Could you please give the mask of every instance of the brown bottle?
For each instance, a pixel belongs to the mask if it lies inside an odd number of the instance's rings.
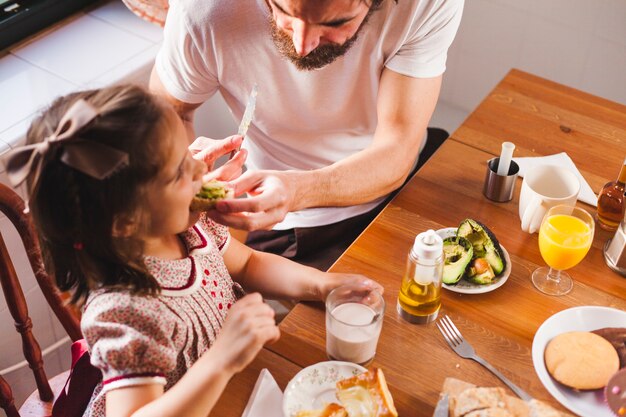
[[[620,171],[617,181],[608,182],[604,185],[598,196],[597,209],[597,217],[599,226],[606,230],[615,231],[624,217],[625,206],[624,201],[624,197],[626,181],[626,159]]]

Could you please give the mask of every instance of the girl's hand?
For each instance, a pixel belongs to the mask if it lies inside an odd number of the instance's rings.
[[[319,285],[318,292],[322,301],[325,301],[327,296],[334,288],[345,285],[360,285],[371,291],[377,291],[383,295],[384,289],[380,284],[365,276],[357,274],[337,273],[326,273],[326,279],[319,281]]]
[[[233,373],[239,372],[250,363],[265,344],[277,341],[280,333],[274,319],[274,310],[263,302],[261,295],[257,293],[247,295],[234,304],[229,312],[223,327],[211,349],[222,359],[227,370]]]

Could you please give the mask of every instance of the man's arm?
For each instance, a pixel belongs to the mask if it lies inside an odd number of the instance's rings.
[[[324,168],[310,171],[269,171],[247,172],[233,182],[237,194],[250,191],[251,198],[225,201],[216,204],[219,215],[212,218],[240,229],[253,230],[268,228],[282,220],[287,212],[313,207],[353,205],[368,202],[385,195],[399,187],[405,180],[416,159],[423,136],[435,107],[440,89],[442,76],[427,79],[413,78],[385,69],[382,75],[377,105],[378,123],[372,144],[364,150]]]
[[[368,202],[385,195],[402,185],[414,164],[425,132],[437,102],[442,77],[422,79],[405,76],[385,68],[382,75],[379,91],[377,106],[378,123],[372,144],[364,150],[336,163],[312,173],[313,182],[309,188],[318,191],[317,195],[307,192],[297,197],[299,201],[305,201],[305,207],[322,206],[344,206]]]
[[[196,138],[194,126],[193,124],[195,111],[202,103],[196,103],[194,104],[182,102],[174,97],[168,92],[158,76],[155,66],[153,68],[150,75],[149,86],[150,91],[163,98],[170,103],[181,118],[187,131],[189,143],[192,143]]]

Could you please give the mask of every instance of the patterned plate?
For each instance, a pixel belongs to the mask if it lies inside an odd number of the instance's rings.
[[[289,382],[284,392],[283,401],[283,412],[286,417],[293,417],[298,411],[320,409],[324,408],[326,404],[333,402],[337,403],[338,401],[335,395],[337,381],[357,375],[367,371],[364,367],[350,362],[332,361],[318,363],[303,369],[295,375],[293,379]]]

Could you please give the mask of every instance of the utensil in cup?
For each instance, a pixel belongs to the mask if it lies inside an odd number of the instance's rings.
[[[497,174],[500,170],[500,158],[496,157],[488,161],[484,184],[483,193],[490,200],[498,202],[506,202],[512,199],[516,181],[519,171],[519,165],[514,161],[510,161],[505,175]]]

